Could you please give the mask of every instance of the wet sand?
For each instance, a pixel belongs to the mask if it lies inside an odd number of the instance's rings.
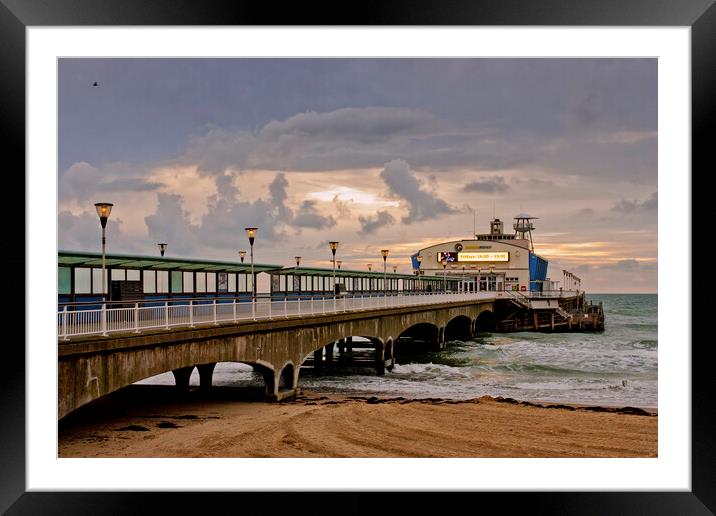
[[[657,457],[657,413],[633,408],[615,408],[521,402],[509,399],[485,397],[464,401],[434,399],[418,400],[367,397],[321,396],[305,392],[296,399],[275,403],[237,399],[236,390],[215,388],[208,395],[195,390],[179,396],[173,387],[135,385],[106,397],[71,414],[59,423],[59,457],[66,457],[384,457]]]

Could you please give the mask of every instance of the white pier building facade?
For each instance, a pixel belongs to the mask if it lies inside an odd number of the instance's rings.
[[[459,278],[460,291],[499,291],[506,290],[528,292],[539,292],[557,289],[556,284],[547,277],[548,261],[535,253],[531,233],[535,229],[532,221],[537,218],[525,213],[515,215],[513,227],[514,233],[505,233],[503,221],[495,219],[490,222],[490,232],[485,234],[476,234],[474,239],[469,239],[445,242],[421,249],[410,257],[415,274],[437,276],[453,279]]]

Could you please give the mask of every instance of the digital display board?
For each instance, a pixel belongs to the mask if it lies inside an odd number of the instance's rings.
[[[458,254],[458,261],[463,262],[504,262],[509,261],[509,252],[462,252]]]
[[[449,263],[452,262],[457,262],[459,253],[455,252],[438,252],[437,255],[437,261],[440,263],[444,260]]]

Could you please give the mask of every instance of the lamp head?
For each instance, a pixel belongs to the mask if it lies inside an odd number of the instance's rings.
[[[243,262],[247,252],[244,250],[240,250],[239,253],[241,261],[242,264]]]
[[[108,219],[112,209],[113,205],[112,203],[95,203],[95,207],[103,229],[105,228]]]
[[[369,271],[373,270],[372,269],[372,265],[373,264],[369,263],[367,265]]]
[[[336,252],[339,242],[337,241],[332,241],[328,243],[332,252],[333,256],[335,256]]]
[[[343,261],[340,260],[336,261],[336,262],[338,269],[340,269],[342,264],[342,262]]]
[[[256,234],[258,228],[254,227],[246,227],[245,230],[249,239],[251,245],[253,246]]]
[[[381,254],[384,260],[385,262],[389,253],[389,250],[387,249],[383,249],[382,251],[381,249]]]
[[[300,264],[301,258],[301,256],[295,256],[294,258],[296,262],[296,263],[297,268]]]
[[[167,244],[165,243],[159,243],[157,244],[158,246],[160,251],[160,255],[163,257],[165,253],[167,246]]]

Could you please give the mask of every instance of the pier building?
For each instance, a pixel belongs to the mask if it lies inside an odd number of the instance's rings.
[[[475,234],[473,239],[464,239],[440,243],[421,249],[410,257],[415,274],[425,274],[441,276],[458,281],[459,291],[504,291],[537,292],[556,290],[556,284],[547,277],[548,261],[535,253],[532,232],[535,228],[532,221],[538,218],[525,213],[514,216],[513,233],[505,233],[504,222],[497,218],[490,222],[490,233]]]

